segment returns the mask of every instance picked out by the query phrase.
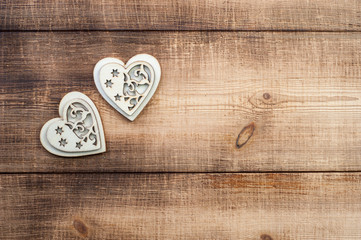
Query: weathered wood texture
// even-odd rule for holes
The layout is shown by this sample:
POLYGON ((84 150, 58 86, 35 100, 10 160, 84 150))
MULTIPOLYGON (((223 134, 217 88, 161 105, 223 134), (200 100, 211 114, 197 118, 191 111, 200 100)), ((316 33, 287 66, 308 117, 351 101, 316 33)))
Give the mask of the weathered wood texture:
POLYGON ((0 79, 1 83, 0 108, 0 172, 107 171, 195 172, 252 171, 296 171, 361 170, 361 99, 361 33, 274 33, 206 32, 43 32, 1 33, 0 79), (92 71, 96 62, 103 57, 114 56, 126 60, 135 54, 144 52, 154 55, 162 65, 162 78, 158 89, 150 103, 133 123, 128 121, 113 109, 98 93, 93 81, 92 71), (39 132, 43 124, 51 118, 58 117, 57 108, 62 96, 75 89, 88 95, 99 109, 104 125, 108 151, 104 154, 74 159, 70 159, 53 156, 42 147, 39 140, 39 132))
POLYGON ((247 240, 260 239, 264 240, 277 239, 361 239, 361 206, 360 202, 361 188, 361 173, 328 174, 310 173, 308 174, 127 174, 118 174, 0 175, 0 217, 0 238, 9 240, 14 239, 152 239, 242 239, 247 240))
POLYGON ((297 30, 334 31, 361 30, 361 2, 357 0, 333 0, 329 1, 323 0, 252 0, 187 0, 183 1, 173 0, 149 0, 145 1, 137 0, 108 0, 104 1, 94 0, 56 0, 3 0, 0 4, 0 29, 5 30, 125 30, 297 30))

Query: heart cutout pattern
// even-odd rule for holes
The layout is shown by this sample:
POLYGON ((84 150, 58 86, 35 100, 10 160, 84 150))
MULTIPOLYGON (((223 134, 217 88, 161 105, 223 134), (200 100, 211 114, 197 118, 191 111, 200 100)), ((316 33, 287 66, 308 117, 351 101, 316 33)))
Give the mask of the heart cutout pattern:
POLYGON ((153 56, 146 54, 140 54, 133 57, 125 64, 117 58, 106 58, 99 61, 94 68, 94 80, 98 90, 106 101, 125 117, 132 121, 136 118, 150 100, 157 88, 160 80, 161 71, 159 63, 153 56))
POLYGON ((59 112, 60 118, 54 118, 45 123, 41 130, 40 137, 43 147, 53 154, 68 157, 75 157, 101 153, 106 151, 104 133, 99 113, 93 102, 85 95, 79 92, 71 92, 64 96, 59 105, 59 112))

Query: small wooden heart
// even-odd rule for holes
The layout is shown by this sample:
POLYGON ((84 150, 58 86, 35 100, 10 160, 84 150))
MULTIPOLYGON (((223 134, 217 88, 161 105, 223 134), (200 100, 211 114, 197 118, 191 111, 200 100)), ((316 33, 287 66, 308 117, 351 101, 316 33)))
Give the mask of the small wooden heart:
POLYGON ((98 90, 106 101, 125 117, 132 121, 137 117, 149 101, 155 92, 158 86, 160 80, 161 72, 160 66, 157 60, 153 56, 146 54, 140 54, 133 57, 125 64, 120 60, 115 58, 105 58, 99 61, 95 66, 93 74, 95 83, 98 90))
POLYGON ((66 157, 73 157, 89 155, 101 153, 106 151, 105 140, 103 128, 99 113, 93 102, 85 95, 79 92, 71 92, 64 96, 59 105, 59 112, 60 118, 54 118, 45 123, 41 130, 40 139, 43 147, 53 154, 66 157))

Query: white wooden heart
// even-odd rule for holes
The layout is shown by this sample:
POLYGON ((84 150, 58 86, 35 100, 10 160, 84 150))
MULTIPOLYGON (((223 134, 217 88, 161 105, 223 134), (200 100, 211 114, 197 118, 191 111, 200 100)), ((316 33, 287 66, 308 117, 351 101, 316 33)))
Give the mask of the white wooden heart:
POLYGON ((146 54, 140 54, 133 57, 125 64, 120 60, 115 58, 105 58, 99 61, 95 66, 93 74, 95 83, 98 90, 106 101, 125 117, 132 121, 137 117, 149 101, 157 89, 160 79, 161 73, 161 69, 158 61, 153 56, 146 54))
POLYGON ((73 157, 89 155, 101 153, 106 151, 105 140, 103 128, 99 113, 93 102, 85 95, 79 92, 71 92, 64 96, 59 105, 59 112, 60 118, 54 118, 45 123, 40 132, 40 139, 43 147, 53 154, 66 157, 73 157))

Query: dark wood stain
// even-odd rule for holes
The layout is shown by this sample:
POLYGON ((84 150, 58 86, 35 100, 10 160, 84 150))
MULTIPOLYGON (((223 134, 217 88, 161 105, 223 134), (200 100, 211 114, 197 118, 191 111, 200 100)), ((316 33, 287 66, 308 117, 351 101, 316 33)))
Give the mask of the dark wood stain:
POLYGON ((268 93, 264 93, 263 96, 264 99, 269 100, 271 97, 272 96, 268 93))
POLYGON ((73 222, 73 226, 76 231, 83 237, 84 237, 84 238, 88 236, 88 228, 83 221, 79 219, 75 219, 73 222))
POLYGON ((255 124, 256 123, 252 122, 251 123, 243 128, 239 134, 236 140, 236 147, 239 148, 243 147, 249 140, 252 136, 254 132, 255 128, 255 124))
POLYGON ((260 237, 261 240, 273 240, 273 239, 270 235, 266 234, 262 234, 260 237))

